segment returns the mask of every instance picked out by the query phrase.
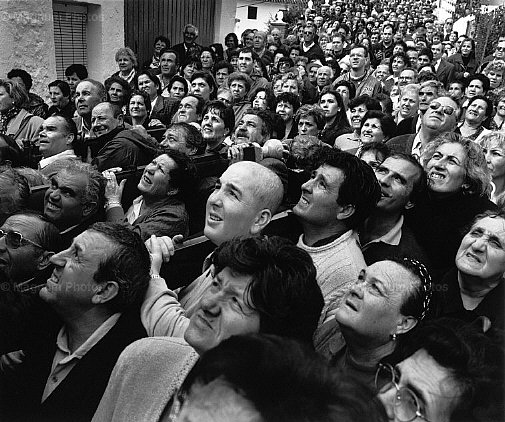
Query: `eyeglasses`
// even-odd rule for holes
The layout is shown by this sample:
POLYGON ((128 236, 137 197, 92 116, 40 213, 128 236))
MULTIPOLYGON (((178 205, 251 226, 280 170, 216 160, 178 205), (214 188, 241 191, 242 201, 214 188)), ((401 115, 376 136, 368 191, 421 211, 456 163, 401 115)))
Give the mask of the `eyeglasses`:
POLYGON ((448 115, 449 116, 453 114, 455 110, 454 109, 453 107, 449 106, 443 106, 438 102, 432 102, 429 106, 430 108, 434 110, 438 110, 441 106, 443 109, 444 114, 448 115))
POLYGON ((394 387, 396 389, 396 393, 394 397, 393 408, 394 414, 397 420, 401 422, 410 422, 414 420, 418 417, 428 422, 428 419, 422 414, 419 403, 419 400, 413 391, 406 387, 399 387, 398 382, 399 377, 397 371, 389 364, 379 364, 379 367, 376 373, 375 380, 375 385, 379 394, 382 394, 394 387), (381 381, 385 379, 390 381, 383 385, 382 386, 381 381))
POLYGON ((496 51, 503 52, 505 51, 505 47, 496 47, 496 51))
POLYGON ((314 32, 306 31, 304 32, 303 33, 303 34, 308 35, 312 35, 313 33, 314 32))
POLYGON ((39 248, 44 249, 44 247, 26 238, 19 232, 13 231, 6 232, 0 229, 0 239, 4 237, 7 245, 11 248, 16 249, 28 243, 33 245, 39 248))

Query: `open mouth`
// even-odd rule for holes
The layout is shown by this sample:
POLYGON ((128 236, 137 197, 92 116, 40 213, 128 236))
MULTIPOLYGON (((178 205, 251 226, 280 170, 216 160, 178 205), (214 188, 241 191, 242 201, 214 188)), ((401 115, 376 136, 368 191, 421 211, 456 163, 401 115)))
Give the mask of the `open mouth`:
POLYGON ((433 172, 429 174, 429 178, 432 180, 444 180, 446 176, 444 174, 436 172, 433 172))

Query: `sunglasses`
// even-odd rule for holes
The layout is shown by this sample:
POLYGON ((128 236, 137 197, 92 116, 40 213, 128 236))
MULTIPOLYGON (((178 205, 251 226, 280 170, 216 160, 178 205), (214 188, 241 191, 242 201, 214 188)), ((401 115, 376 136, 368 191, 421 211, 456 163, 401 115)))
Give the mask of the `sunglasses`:
POLYGON ((6 245, 14 249, 16 249, 22 246, 27 244, 31 244, 39 248, 44 249, 44 247, 24 237, 21 233, 14 231, 6 232, 0 229, 0 239, 5 237, 6 245))
POLYGON ((444 114, 448 115, 449 116, 453 114, 455 110, 454 109, 453 107, 449 106, 443 106, 438 102, 432 102, 429 106, 430 108, 434 110, 438 110, 441 106, 442 107, 444 114))

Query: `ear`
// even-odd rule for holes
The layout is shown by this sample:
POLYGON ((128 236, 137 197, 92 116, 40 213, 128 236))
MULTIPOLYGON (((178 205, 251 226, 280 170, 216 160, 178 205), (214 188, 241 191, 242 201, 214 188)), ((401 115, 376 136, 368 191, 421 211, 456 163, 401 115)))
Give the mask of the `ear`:
POLYGON ((37 265, 37 270, 39 271, 43 270, 49 266, 50 264, 50 259, 54 254, 54 252, 48 251, 44 251, 40 257, 39 258, 37 265))
POLYGON ((405 211, 406 210, 413 208, 415 205, 415 203, 411 201, 408 201, 404 207, 405 211))
POLYGON ((67 140, 66 145, 71 145, 72 143, 75 139, 75 138, 74 134, 68 134, 67 136, 67 140))
POLYGON ((82 213, 83 217, 87 217, 91 215, 96 208, 97 205, 96 202, 91 202, 83 204, 83 209, 82 213))
POLYGON ((406 333, 411 330, 417 325, 418 321, 417 319, 411 316, 405 316, 401 315, 396 327, 396 334, 402 334, 406 333))
POLYGON ((341 206, 341 210, 337 213, 337 220, 344 220, 350 217, 354 214, 355 210, 355 208, 354 206, 349 204, 342 207, 341 206))
POLYGON ((107 281, 98 285, 96 290, 91 300, 94 305, 105 303, 111 300, 118 295, 119 291, 119 284, 115 281, 107 281))
POLYGON ((121 114, 119 115, 118 115, 117 119, 119 123, 119 126, 123 126, 124 124, 124 116, 125 115, 121 114))
POLYGON ((259 211, 255 218, 255 219, 250 229, 250 234, 255 235, 260 233, 268 224, 271 221, 272 215, 271 211, 268 209, 264 209, 260 211, 259 211))

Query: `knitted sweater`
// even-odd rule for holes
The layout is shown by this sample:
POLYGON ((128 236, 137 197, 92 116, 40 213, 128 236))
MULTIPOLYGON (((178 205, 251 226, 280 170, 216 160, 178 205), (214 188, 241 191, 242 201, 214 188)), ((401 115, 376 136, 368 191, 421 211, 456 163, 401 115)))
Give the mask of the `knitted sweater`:
POLYGON ((319 323, 320 325, 331 318, 339 304, 341 299, 351 284, 356 281, 360 272, 366 265, 359 243, 358 236, 356 232, 349 230, 335 240, 325 245, 316 247, 310 247, 303 242, 303 235, 300 236, 297 246, 307 251, 312 258, 317 271, 317 282, 321 289, 324 299, 324 305, 319 323))
POLYGON ((94 422, 117 421, 147 421, 152 422, 165 420, 170 409, 166 407, 171 401, 178 388, 180 388, 187 375, 195 364, 199 357, 192 347, 180 339, 165 337, 151 337, 133 343, 124 350, 112 372, 108 385, 93 419, 94 422))

